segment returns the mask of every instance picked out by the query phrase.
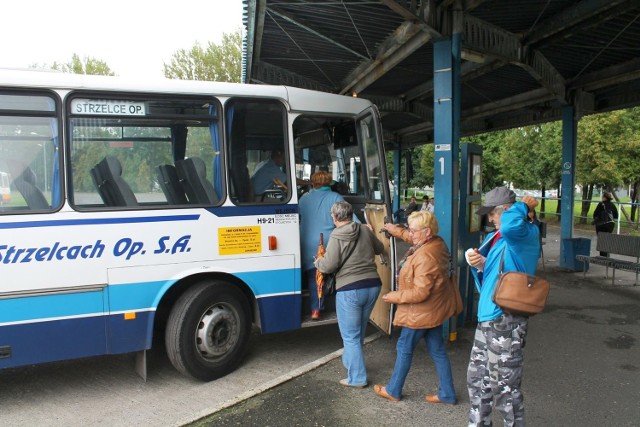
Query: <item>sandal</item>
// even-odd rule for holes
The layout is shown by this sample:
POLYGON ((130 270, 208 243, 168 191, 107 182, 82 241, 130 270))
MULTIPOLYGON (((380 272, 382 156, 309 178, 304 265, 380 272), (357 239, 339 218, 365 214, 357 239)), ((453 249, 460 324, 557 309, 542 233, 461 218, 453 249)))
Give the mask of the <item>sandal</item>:
POLYGON ((373 388, 375 393, 379 396, 390 400, 394 402, 398 402, 400 399, 394 397, 387 393, 387 392, 384 386, 377 384, 375 384, 373 388))

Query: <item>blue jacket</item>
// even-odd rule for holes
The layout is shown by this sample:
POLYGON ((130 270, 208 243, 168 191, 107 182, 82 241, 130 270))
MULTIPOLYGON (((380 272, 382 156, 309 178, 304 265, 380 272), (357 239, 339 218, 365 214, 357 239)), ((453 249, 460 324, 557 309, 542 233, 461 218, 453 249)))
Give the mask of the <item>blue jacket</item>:
POLYGON ((331 191, 329 187, 322 187, 306 194, 299 200, 300 230, 301 234, 302 252, 301 256, 302 270, 305 271, 314 268, 313 258, 317 252, 320 233, 323 233, 324 246, 327 247, 332 232, 335 228, 330 211, 332 205, 338 201, 344 201, 343 197, 339 194, 331 191))
POLYGON ((504 250, 504 259, 503 272, 512 271, 526 272, 531 275, 535 275, 537 263, 541 252, 539 228, 536 224, 530 223, 527 218, 528 206, 522 202, 516 202, 511 208, 502 213, 500 230, 502 237, 490 248, 495 232, 488 235, 478 250, 486 259, 483 272, 478 272, 476 268, 470 268, 480 295, 478 305, 478 322, 493 320, 501 316, 503 312, 492 300, 493 293, 499 274, 499 266, 501 257, 504 250))
MULTIPOLYGON (((330 211, 333 204, 339 201, 345 201, 341 194, 331 191, 329 186, 315 189, 301 197, 299 205, 301 243, 301 266, 303 271, 315 268, 313 257, 316 255, 319 242, 319 235, 323 232, 324 247, 328 247, 329 239, 335 227, 330 211)), ((354 222, 361 223, 354 213, 353 218, 354 222)))
POLYGON ((254 193, 256 196, 261 195, 274 186, 274 178, 278 179, 283 183, 287 184, 287 174, 271 159, 267 159, 257 165, 253 175, 252 175, 251 180, 254 193))

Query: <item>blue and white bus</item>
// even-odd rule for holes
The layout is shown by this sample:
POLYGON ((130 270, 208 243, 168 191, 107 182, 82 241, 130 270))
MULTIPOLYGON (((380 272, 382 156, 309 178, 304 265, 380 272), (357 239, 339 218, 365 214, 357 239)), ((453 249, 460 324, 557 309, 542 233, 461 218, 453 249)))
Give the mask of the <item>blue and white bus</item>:
MULTIPOLYGON (((241 364, 253 326, 265 334, 289 330, 324 322, 311 322, 303 308, 307 292, 301 283, 298 201, 303 190, 293 185, 275 185, 261 196, 253 194, 250 177, 255 167, 275 150, 285 153, 288 184, 323 168, 345 187, 345 199, 353 204, 360 219, 378 230, 390 215, 390 199, 379 116, 375 106, 366 100, 288 87, 169 80, 133 81, 119 78, 30 71, 0 70, 0 169, 8 176, 11 195, 0 207, 0 368, 108 354, 137 353, 138 371, 146 377, 145 353, 154 342, 163 341, 172 364, 181 372, 201 380, 212 380, 228 373, 241 364)), ((377 260, 385 291, 392 286, 393 248, 384 234, 376 233, 387 247, 387 258, 377 260)), ((380 301, 371 318, 383 331, 390 328, 390 307, 380 301)))

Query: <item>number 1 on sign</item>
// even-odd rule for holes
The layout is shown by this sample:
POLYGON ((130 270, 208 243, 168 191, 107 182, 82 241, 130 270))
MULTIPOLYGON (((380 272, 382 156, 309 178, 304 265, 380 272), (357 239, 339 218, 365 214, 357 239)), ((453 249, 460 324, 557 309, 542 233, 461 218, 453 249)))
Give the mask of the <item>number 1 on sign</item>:
POLYGON ((444 157, 440 157, 438 160, 440 164, 441 175, 444 176, 445 174, 445 161, 444 157))

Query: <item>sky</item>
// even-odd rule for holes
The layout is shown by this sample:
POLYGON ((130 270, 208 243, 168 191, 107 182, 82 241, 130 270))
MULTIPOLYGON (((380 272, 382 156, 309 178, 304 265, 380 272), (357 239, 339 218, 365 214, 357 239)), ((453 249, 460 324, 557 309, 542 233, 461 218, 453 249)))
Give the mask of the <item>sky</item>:
POLYGON ((99 2, 94 0, 10 0, 2 3, 2 24, 0 28, 0 68, 26 68, 34 64, 69 63, 74 53, 79 55, 81 59, 88 57, 104 61, 118 76, 162 78, 163 64, 169 64, 174 53, 182 48, 188 50, 198 41, 203 48, 210 42, 221 43, 223 33, 231 33, 242 28, 242 0, 185 0, 169 1, 147 0, 112 0, 99 2))

